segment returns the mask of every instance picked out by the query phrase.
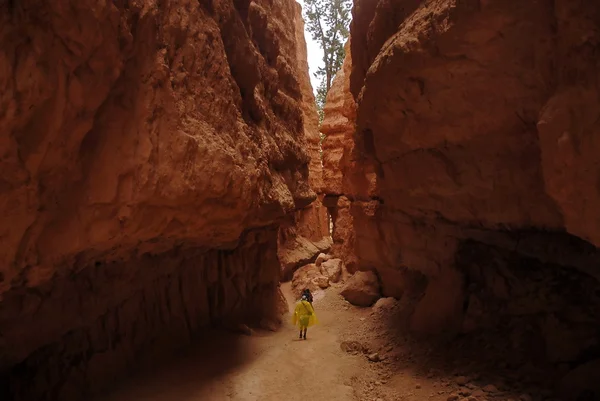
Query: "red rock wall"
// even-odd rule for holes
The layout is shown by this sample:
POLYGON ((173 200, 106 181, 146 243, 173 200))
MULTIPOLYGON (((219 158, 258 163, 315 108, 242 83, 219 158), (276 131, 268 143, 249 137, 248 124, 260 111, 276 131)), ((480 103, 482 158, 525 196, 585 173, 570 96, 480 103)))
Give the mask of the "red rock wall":
POLYGON ((352 67, 352 58, 350 52, 350 40, 345 45, 346 56, 341 70, 336 74, 331 88, 328 93, 324 110, 324 119, 320 130, 325 136, 322 145, 323 151, 324 205, 328 208, 333 224, 332 236, 333 242, 331 253, 335 256, 343 259, 346 267, 350 272, 354 272, 357 268, 356 258, 354 250, 354 239, 353 220, 350 210, 351 201, 344 194, 352 194, 351 198, 355 199, 353 195, 360 191, 354 190, 353 181, 344 178, 350 176, 355 163, 352 162, 352 155, 354 148, 354 141, 356 104, 350 92, 349 87, 350 72, 352 67))
MULTIPOLYGON (((299 5, 294 0, 271 1, 191 0, 104 2, 61 0, 40 3, 26 0, 0 4, 0 208, 4 217, 0 225, 0 375, 10 374, 12 397, 24 399, 78 398, 104 385, 103 371, 119 376, 131 368, 145 346, 159 336, 166 343, 181 343, 206 322, 234 317, 258 300, 276 298, 279 272, 272 269, 276 260, 277 226, 286 215, 308 206, 317 197, 309 184, 308 132, 311 128, 305 96, 306 62, 298 59, 306 51, 296 37, 302 23, 299 5), (260 239, 239 239, 248 231, 257 232, 260 239), (136 323, 126 320, 144 313, 148 315, 136 323), (24 383, 40 379, 34 387, 24 383)), ((272 304, 260 302, 255 311, 269 314, 272 304)))
POLYGON ((352 56, 350 52, 350 40, 345 45, 346 56, 341 69, 336 75, 327 96, 326 103, 324 109, 324 119, 320 129, 325 136, 322 146, 323 150, 323 165, 324 193, 331 195, 337 195, 348 192, 349 188, 344 188, 344 178, 351 161, 351 155, 354 145, 352 139, 355 131, 356 109, 356 104, 350 90, 350 75, 352 67, 352 56))
POLYGON ((130 255, 125 261, 99 262, 80 267, 78 274, 58 276, 43 286, 32 289, 17 288, 4 294, 2 316, 4 338, 10 346, 2 354, 2 364, 8 366, 17 363, 0 382, 2 399, 37 400, 59 400, 81 399, 103 390, 138 368, 154 366, 170 354, 190 344, 201 329, 213 325, 226 325, 238 321, 251 322, 265 315, 276 318, 287 305, 278 303, 278 285, 279 263, 273 250, 276 246, 276 228, 269 231, 248 232, 236 250, 207 250, 179 247, 163 254, 130 255))
MULTIPOLYGON (((302 96, 302 109, 304 120, 304 132, 307 144, 307 152, 310 157, 309 170, 309 185, 318 195, 323 193, 323 169, 320 152, 320 135, 318 115, 316 108, 314 95, 310 80, 308 65, 306 44, 304 36, 304 24, 301 20, 296 26, 295 36, 297 45, 298 79, 302 96)), ((329 237, 329 224, 326 210, 319 201, 315 201, 304 209, 296 213, 295 224, 297 234, 315 243, 329 237)))
MULTIPOLYGON (((279 255, 282 271, 282 280, 289 280, 295 269, 305 264, 315 260, 319 253, 328 250, 331 244, 329 229, 329 217, 326 209, 319 199, 290 216, 280 229, 279 238, 279 255)), ((298 79, 302 96, 301 106, 304 122, 304 133, 307 144, 307 152, 310 158, 309 169, 309 183, 311 188, 320 195, 323 190, 323 169, 320 152, 320 137, 318 116, 313 91, 310 80, 308 66, 306 44, 304 34, 304 22, 296 24, 295 37, 297 45, 298 79)))
MULTIPOLYGON (((353 220, 365 217, 361 210, 375 207, 379 202, 378 178, 375 165, 369 154, 363 151, 363 143, 355 141, 357 104, 351 92, 351 73, 354 67, 351 50, 352 46, 350 39, 345 47, 346 55, 342 68, 336 75, 331 89, 328 94, 324 111, 325 116, 321 129, 326 136, 323 142, 324 186, 325 198, 323 202, 329 209, 334 222, 332 253, 343 259, 349 271, 354 272, 360 268, 355 249, 361 242, 356 242, 356 236, 366 235, 367 239, 372 237, 371 233, 364 233, 359 229, 355 231, 353 227, 361 227, 365 226, 353 220)), ((377 249, 378 244, 371 244, 366 251, 377 249)))
MULTIPOLYGON (((327 193, 349 199, 354 237, 354 249, 360 269, 377 269, 386 295, 399 296, 418 287, 410 276, 414 271, 427 278, 427 286, 410 320, 412 330, 428 333, 469 330, 476 288, 499 300, 523 287, 511 279, 506 292, 498 292, 495 281, 532 262, 550 277, 558 270, 576 272, 571 279, 583 285, 587 279, 597 287, 600 272, 595 265, 595 246, 579 244, 582 239, 598 247, 597 170, 592 154, 597 154, 600 135, 600 56, 600 5, 583 1, 553 1, 355 0, 351 33, 351 70, 347 85, 357 106, 352 144, 334 145, 342 136, 332 134, 332 153, 326 157, 324 176, 332 179, 327 193), (498 257, 498 262, 483 258, 475 262, 494 279, 473 273, 463 256, 482 247, 498 257), (341 148, 351 149, 349 162, 336 167, 341 148), (522 241, 528 242, 537 252, 523 249, 522 241), (574 256, 580 251, 586 254, 582 261, 574 256)), ((560 292, 560 308, 532 296, 529 319, 536 320, 534 311, 550 316, 549 310, 565 312, 577 302, 565 292, 560 292)), ((495 310, 491 306, 480 314, 512 315, 511 308, 495 310)), ((590 347, 578 342, 569 358, 583 355, 590 347)), ((330 94, 331 109, 339 108, 341 94, 330 94)), ((597 313, 585 310, 589 322, 598 322, 597 313)), ((591 290, 587 304, 599 305, 591 290)), ((535 322, 536 330, 546 333, 552 331, 535 322)), ((581 338, 589 339, 590 326, 581 338)))

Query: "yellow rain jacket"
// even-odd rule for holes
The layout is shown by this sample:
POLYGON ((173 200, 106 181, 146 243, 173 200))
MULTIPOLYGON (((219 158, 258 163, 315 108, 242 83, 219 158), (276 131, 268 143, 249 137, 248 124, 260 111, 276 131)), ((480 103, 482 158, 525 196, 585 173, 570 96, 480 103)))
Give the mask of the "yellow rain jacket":
POLYGON ((313 308, 311 304, 307 301, 301 300, 296 305, 294 313, 292 317, 292 324, 297 325, 302 329, 312 326, 318 323, 317 317, 313 308))

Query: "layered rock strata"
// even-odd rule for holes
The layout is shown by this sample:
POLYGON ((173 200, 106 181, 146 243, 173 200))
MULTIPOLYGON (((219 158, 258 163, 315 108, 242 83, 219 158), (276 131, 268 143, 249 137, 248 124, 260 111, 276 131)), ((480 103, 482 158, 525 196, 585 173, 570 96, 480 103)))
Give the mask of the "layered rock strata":
MULTIPOLYGON (((297 47, 298 52, 296 57, 299 67, 298 79, 302 96, 301 106, 304 123, 304 133, 307 144, 307 152, 310 157, 309 170, 309 185, 319 196, 319 200, 312 203, 294 214, 289 216, 280 229, 279 244, 279 254, 282 270, 282 280, 289 281, 295 270, 302 266, 315 261, 319 253, 330 250, 331 244, 331 236, 329 230, 329 216, 327 210, 322 204, 323 180, 323 169, 321 158, 319 123, 314 96, 309 75, 306 46, 302 45, 297 47)), ((304 24, 299 22, 296 26, 295 37, 297 43, 304 44, 304 24)))
POLYGON ((354 241, 353 218, 350 212, 350 199, 354 200, 356 195, 369 195, 369 190, 362 187, 357 188, 354 181, 350 179, 354 170, 362 171, 361 166, 356 164, 353 158, 356 111, 356 104, 349 88, 352 59, 350 51, 350 40, 345 45, 346 56, 341 70, 336 74, 331 88, 328 93, 324 110, 325 117, 321 126, 321 130, 325 137, 322 144, 323 152, 323 191, 324 195, 323 204, 327 207, 333 223, 332 238, 332 254, 343 259, 350 273, 356 271, 357 265, 354 249, 354 241))
POLYGON ((334 201, 348 203, 353 228, 354 250, 360 270, 377 270, 385 296, 414 297, 417 303, 409 323, 413 331, 424 333, 457 332, 501 325, 509 321, 525 332, 513 345, 526 354, 537 337, 541 359, 573 363, 592 357, 599 348, 598 335, 600 282, 597 261, 598 254, 597 169, 592 154, 598 153, 600 126, 600 56, 600 5, 583 1, 464 1, 441 0, 355 1, 351 31, 351 66, 338 75, 336 85, 348 88, 330 96, 330 116, 333 122, 328 127, 345 127, 345 136, 334 133, 325 142, 325 176, 331 183, 326 191, 334 201), (344 115, 341 98, 349 92, 356 103, 356 119, 344 115))
POLYGON ((0 227, 0 399, 79 399, 99 390, 130 371, 145 356, 186 344, 202 327, 223 321, 277 314, 279 270, 277 255, 278 226, 284 217, 306 207, 317 198, 309 185, 310 156, 307 152, 307 120, 305 43, 297 37, 302 28, 300 6, 293 1, 170 0, 163 2, 103 2, 60 0, 40 4, 30 1, 4 2, 0 7, 0 206, 3 216, 0 227))

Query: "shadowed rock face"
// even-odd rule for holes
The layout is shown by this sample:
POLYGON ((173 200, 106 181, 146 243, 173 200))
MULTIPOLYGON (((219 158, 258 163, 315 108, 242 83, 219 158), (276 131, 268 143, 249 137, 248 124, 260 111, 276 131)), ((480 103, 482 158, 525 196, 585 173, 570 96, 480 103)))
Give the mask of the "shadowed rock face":
POLYGON ((204 325, 242 316, 277 314, 279 267, 277 259, 277 227, 285 215, 306 207, 317 197, 309 185, 308 122, 311 107, 307 102, 305 42, 296 36, 302 25, 299 6, 293 1, 172 1, 105 2, 59 0, 42 3, 27 1, 5 2, 0 6, 0 207, 3 217, 0 224, 0 369, 9 399, 73 399, 97 390, 131 369, 148 348, 166 350, 168 345, 183 345, 204 325))
POLYGON ((350 75, 352 67, 352 56, 350 50, 350 40, 345 45, 346 56, 341 70, 337 73, 331 88, 328 93, 324 109, 325 117, 320 130, 326 136, 322 145, 323 149, 324 205, 328 208, 334 224, 332 235, 333 242, 332 253, 343 259, 350 272, 356 271, 357 267, 354 242, 353 218, 350 212, 351 199, 374 196, 373 187, 367 180, 355 179, 357 172, 360 178, 375 178, 372 173, 369 177, 365 172, 363 163, 356 163, 354 156, 354 143, 353 138, 355 130, 356 110, 356 103, 350 91, 350 75))
POLYGON ((439 1, 355 1, 351 31, 350 59, 334 85, 343 91, 330 94, 324 127, 331 130, 332 138, 325 141, 325 175, 328 207, 344 202, 351 222, 354 255, 361 270, 377 269, 385 295, 401 296, 407 291, 412 293, 423 274, 428 282, 411 318, 411 329, 424 333, 467 331, 493 323, 483 318, 487 314, 527 316, 546 343, 545 356, 558 355, 572 362, 597 346, 598 315, 585 307, 579 323, 571 324, 564 316, 579 302, 567 291, 550 291, 557 281, 552 278, 564 274, 584 288, 586 303, 597 308, 600 273, 596 261, 600 238, 597 154, 600 150, 600 5, 586 1, 439 1), (574 348, 563 352, 547 334, 553 331, 535 319, 541 314, 567 331, 580 333, 569 340, 574 348), (488 303, 475 300, 482 292, 496 300, 516 297, 531 307, 496 310, 488 303), (530 263, 546 280, 529 279, 523 288, 518 282, 530 263), (343 100, 349 90, 356 104, 356 116, 353 120, 343 100), (555 293, 553 302, 532 294, 555 293), (498 290, 498 281, 507 280, 505 290, 498 290), (484 273, 473 273, 473 263, 484 273), (529 287, 529 299, 522 290, 529 287))

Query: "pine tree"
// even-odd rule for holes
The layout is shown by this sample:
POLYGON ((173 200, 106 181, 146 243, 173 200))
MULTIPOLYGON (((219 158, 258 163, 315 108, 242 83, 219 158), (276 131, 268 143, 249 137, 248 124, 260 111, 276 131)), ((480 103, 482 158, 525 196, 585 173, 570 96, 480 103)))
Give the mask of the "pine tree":
POLYGON ((323 62, 324 66, 319 68, 315 73, 315 77, 321 79, 316 95, 316 101, 320 119, 321 122, 323 118, 323 109, 326 97, 336 73, 342 66, 345 54, 344 49, 344 45, 349 35, 349 26, 351 18, 351 0, 305 0, 305 19, 307 22, 307 29, 311 34, 313 39, 319 43, 323 53, 323 62))

